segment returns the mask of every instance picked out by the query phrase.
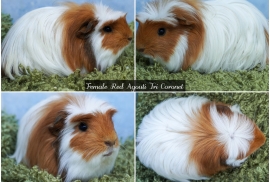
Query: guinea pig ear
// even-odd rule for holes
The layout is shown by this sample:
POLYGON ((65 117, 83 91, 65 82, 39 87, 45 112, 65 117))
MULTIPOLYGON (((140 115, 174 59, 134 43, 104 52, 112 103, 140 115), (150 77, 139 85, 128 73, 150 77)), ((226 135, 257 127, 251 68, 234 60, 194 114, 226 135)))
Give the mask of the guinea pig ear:
POLYGON ((140 25, 141 23, 141 22, 137 17, 136 20, 140 25))
POLYGON ((198 23, 198 21, 196 17, 195 16, 197 15, 193 15, 184 11, 180 9, 175 9, 174 11, 173 9, 174 16, 175 14, 175 19, 177 20, 180 25, 189 26, 190 26, 194 24, 198 23))
POLYGON ((216 106, 217 112, 222 115, 223 114, 228 115, 228 116, 233 114, 229 106, 221 103, 217 103, 216 106))
POLYGON ((111 119, 113 116, 117 111, 118 110, 113 109, 109 109, 106 113, 111 119))
POLYGON ((58 137, 60 133, 60 132, 63 128, 65 123, 65 120, 68 114, 66 112, 62 111, 58 112, 58 113, 54 121, 50 126, 49 124, 49 130, 52 135, 58 137))
POLYGON ((85 22, 84 22, 78 31, 76 35, 78 37, 76 38, 84 39, 88 38, 90 33, 94 31, 95 28, 98 23, 98 20, 89 20, 85 22))

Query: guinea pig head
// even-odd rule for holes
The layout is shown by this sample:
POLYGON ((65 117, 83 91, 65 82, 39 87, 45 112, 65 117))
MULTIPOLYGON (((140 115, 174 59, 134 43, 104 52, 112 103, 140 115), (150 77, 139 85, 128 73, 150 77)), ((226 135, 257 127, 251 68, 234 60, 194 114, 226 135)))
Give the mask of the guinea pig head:
POLYGON ((112 10, 106 6, 100 4, 96 5, 87 3, 80 5, 73 3, 66 3, 67 9, 60 18, 60 21, 63 25, 64 31, 64 35, 62 53, 68 65, 73 71, 84 68, 88 72, 92 72, 96 66, 99 70, 104 71, 108 67, 114 64, 116 60, 127 46, 130 44, 133 34, 126 21, 126 14, 122 12, 112 10), (74 56, 78 61, 74 61, 74 56))
POLYGON ((100 156, 104 158, 111 156, 114 153, 118 153, 119 143, 118 138, 114 128, 114 125, 112 119, 113 114, 117 111, 113 110, 109 110, 104 113, 98 112, 86 114, 80 114, 75 116, 70 120, 70 124, 74 129, 73 134, 72 132, 72 137, 69 143, 69 147, 75 152, 81 155, 81 156, 84 161, 88 161, 92 159, 97 156, 100 156))
POLYGON ((95 5, 95 14, 96 18, 99 22, 91 36, 91 41, 93 46, 93 50, 96 57, 97 64, 97 68, 102 71, 104 71, 106 67, 110 66, 115 63, 116 60, 128 45, 130 44, 133 37, 133 33, 126 21, 126 14, 122 12, 117 11, 113 11, 107 7, 102 5, 95 5))
POLYGON ((144 12, 139 13, 136 20, 139 23, 136 36, 136 49, 143 55, 158 61, 165 66, 166 66, 169 71, 179 71, 181 68, 185 70, 193 63, 194 63, 202 50, 204 37, 204 28, 200 11, 200 3, 196 1, 181 1, 175 0, 171 1, 166 0, 162 1, 154 1, 147 4, 144 12))
POLYGON ((227 168, 240 166, 247 158, 250 155, 262 146, 265 141, 265 136, 251 119, 248 118, 240 112, 239 108, 220 103, 209 102, 203 105, 199 115, 197 115, 198 122, 194 122, 194 128, 191 134, 194 141, 194 147, 190 155, 191 162, 196 164, 199 174, 203 176, 211 176, 220 171, 227 169, 227 168))

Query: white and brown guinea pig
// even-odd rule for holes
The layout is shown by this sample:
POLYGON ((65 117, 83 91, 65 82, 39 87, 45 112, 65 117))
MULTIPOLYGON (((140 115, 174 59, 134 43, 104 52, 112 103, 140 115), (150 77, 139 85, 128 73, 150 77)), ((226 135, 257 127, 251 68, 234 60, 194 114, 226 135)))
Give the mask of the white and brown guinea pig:
POLYGON ((79 5, 72 3, 66 3, 64 6, 46 7, 34 10, 26 14, 15 23, 9 31, 2 44, 2 70, 9 78, 14 79, 13 75, 21 75, 22 71, 19 67, 20 64, 31 69, 37 69, 49 75, 54 74, 65 76, 71 74, 77 69, 81 69, 82 73, 92 72, 96 68, 101 71, 105 71, 107 67, 112 66, 123 51, 131 42, 133 34, 126 21, 126 14, 122 12, 112 10, 106 6, 101 4, 92 4, 86 3, 79 5))
POLYGON ((54 175, 60 175, 67 182, 77 179, 85 181, 95 177, 99 177, 105 174, 109 174, 113 168, 119 149, 119 144, 118 137, 114 128, 112 117, 116 111, 114 107, 105 102, 94 97, 83 95, 78 95, 63 94, 50 97, 33 106, 24 116, 21 120, 17 137, 17 144, 15 153, 11 157, 16 159, 17 163, 22 163, 30 167, 36 165, 41 169, 45 170, 54 175))
POLYGON ((171 72, 176 72, 181 69, 186 70, 190 67, 194 70, 204 73, 210 73, 221 70, 227 71, 244 70, 252 69, 259 64, 262 69, 268 64, 269 34, 268 21, 257 8, 245 0, 212 0, 208 1, 196 0, 155 0, 146 4, 144 12, 138 13, 137 18, 139 25, 137 30, 136 43, 136 49, 144 55, 161 63, 171 72))
POLYGON ((251 119, 242 114, 238 105, 230 106, 226 104, 213 102, 203 97, 195 96, 190 96, 186 98, 174 98, 166 100, 159 104, 147 115, 143 119, 139 127, 137 134, 137 145, 136 149, 137 155, 142 164, 149 168, 153 169, 156 173, 168 179, 175 181, 182 181, 207 179, 217 173, 230 167, 236 167, 241 165, 247 158, 250 155, 265 143, 265 136, 251 119))

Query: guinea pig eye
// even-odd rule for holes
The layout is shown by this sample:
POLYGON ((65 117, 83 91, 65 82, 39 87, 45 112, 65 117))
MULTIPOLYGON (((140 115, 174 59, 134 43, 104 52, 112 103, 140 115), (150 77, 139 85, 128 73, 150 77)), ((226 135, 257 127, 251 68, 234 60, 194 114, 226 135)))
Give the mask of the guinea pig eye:
POLYGON ((82 122, 79 124, 79 129, 84 132, 85 131, 86 131, 88 127, 86 123, 82 122))
POLYGON ((161 36, 165 35, 166 31, 165 28, 159 28, 158 31, 158 35, 161 36))
POLYGON ((112 28, 109 26, 106 26, 102 29, 104 30, 102 31, 109 32, 107 33, 112 32, 112 28))

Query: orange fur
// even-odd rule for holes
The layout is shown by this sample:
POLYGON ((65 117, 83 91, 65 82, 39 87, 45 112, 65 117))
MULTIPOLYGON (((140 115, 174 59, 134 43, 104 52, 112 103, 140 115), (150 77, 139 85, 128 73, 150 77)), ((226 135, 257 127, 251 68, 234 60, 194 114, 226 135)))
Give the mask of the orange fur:
POLYGON ((253 153, 258 149, 264 144, 266 139, 262 131, 255 125, 254 128, 254 134, 255 138, 253 140, 250 144, 250 149, 246 155, 247 156, 251 155, 253 153))
POLYGON ((196 9, 197 11, 196 15, 191 16, 190 13, 186 12, 179 8, 175 8, 173 11, 177 18, 181 20, 179 22, 181 25, 181 22, 184 23, 182 28, 186 31, 188 32, 188 47, 184 60, 182 67, 183 70, 186 70, 196 61, 203 49, 204 42, 205 36, 205 30, 204 25, 202 19, 202 15, 200 11, 201 5, 201 3, 197 1, 186 0, 186 3, 190 5, 196 9))
POLYGON ((146 21, 145 23, 140 23, 137 33, 136 46, 137 50, 144 49, 142 53, 150 55, 154 57, 158 54, 158 56, 164 58, 164 61, 168 62, 171 55, 173 54, 175 46, 177 45, 177 41, 181 34, 185 33, 184 32, 180 27, 175 27, 169 23, 163 22, 146 21), (159 28, 162 28, 166 28, 166 30, 170 33, 163 35, 165 36, 159 36, 157 33, 159 28), (163 51, 165 47, 166 51, 163 51), (147 41, 147 40, 151 40, 152 41, 147 41))
MULTIPOLYGON (((163 58, 165 62, 168 62, 173 53, 181 35, 184 35, 184 32, 188 32, 188 48, 185 54, 185 57, 183 62, 182 69, 185 70, 193 64, 199 56, 203 49, 203 45, 205 36, 205 31, 203 23, 199 9, 201 7, 201 3, 197 1, 186 0, 186 2, 192 6, 197 10, 197 14, 195 16, 191 16, 188 12, 180 8, 176 7, 172 10, 178 22, 176 26, 170 24, 163 21, 152 21, 148 20, 144 23, 141 23, 138 19, 139 25, 137 33, 136 49, 145 54, 153 56, 154 58, 159 57, 163 58), (157 33, 159 28, 165 28, 167 33, 163 36, 159 36, 157 33)), ((155 6, 156 2, 151 3, 155 6)))
POLYGON ((192 151, 190 155, 190 161, 196 163, 198 166, 198 170, 200 175, 204 175, 211 176, 215 174, 220 171, 227 169, 228 167, 226 164, 227 155, 225 151, 224 145, 221 145, 219 141, 214 137, 218 134, 212 123, 210 113, 210 106, 215 103, 209 102, 202 106, 200 113, 196 114, 196 118, 192 119, 193 130, 190 133, 192 139, 194 144, 192 151))
POLYGON ((102 42, 102 47, 110 50, 115 54, 124 47, 128 45, 132 39, 133 35, 133 33, 129 27, 126 21, 126 17, 122 17, 114 21, 109 21, 107 22, 102 26, 100 31, 102 31, 102 28, 106 26, 110 26, 112 28, 113 32, 109 33, 102 32, 102 35, 104 35, 104 38, 102 42), (110 35, 113 34, 113 36, 110 35), (125 32, 124 34, 122 33, 125 32))
POLYGON ((58 139, 55 132, 52 134, 50 129, 55 120, 58 116, 60 111, 65 107, 68 102, 68 99, 59 100, 53 101, 47 105, 44 109, 42 114, 43 116, 35 125, 29 139, 26 156, 27 160, 27 165, 31 167, 35 165, 39 166, 40 169, 46 169, 50 173, 57 176, 58 168, 58 147, 59 149, 58 139))
POLYGON ((119 145, 119 143, 117 135, 114 129, 114 126, 112 120, 112 115, 117 111, 113 110, 108 110, 105 114, 97 112, 97 113, 86 114, 84 115, 79 115, 73 118, 71 122, 78 123, 83 122, 87 124, 88 128, 89 131, 85 132, 81 132, 78 127, 76 127, 74 132, 74 136, 70 142, 70 146, 73 150, 78 152, 81 153, 84 160, 88 161, 94 157, 94 156, 103 152, 107 150, 108 147, 106 146, 105 142, 109 142, 114 143, 114 147, 120 146, 119 145), (88 138, 88 140, 84 139, 88 138))
POLYGON ((96 62, 95 57, 90 44, 87 39, 88 35, 94 30, 94 28, 98 22, 95 20, 95 16, 94 11, 95 7, 91 4, 85 3, 81 5, 78 5, 74 3, 67 3, 68 9, 66 12, 64 12, 59 21, 64 25, 63 31, 63 44, 62 53, 68 65, 71 69, 73 71, 80 68, 85 67, 88 72, 93 71, 96 66, 96 62))

